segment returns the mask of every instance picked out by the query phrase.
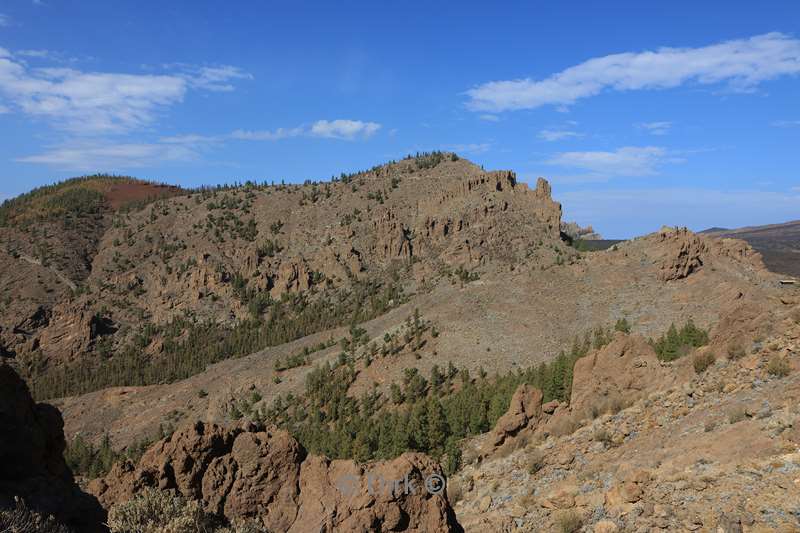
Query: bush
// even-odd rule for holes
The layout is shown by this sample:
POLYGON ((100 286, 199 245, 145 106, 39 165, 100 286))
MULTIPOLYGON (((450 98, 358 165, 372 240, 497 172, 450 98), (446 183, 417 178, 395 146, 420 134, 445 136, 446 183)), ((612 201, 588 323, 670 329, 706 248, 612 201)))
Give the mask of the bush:
POLYGON ((540 471, 544 467, 545 463, 545 453, 538 449, 534 449, 528 456, 526 464, 528 473, 532 475, 540 471))
POLYGON ((131 501, 113 506, 109 513, 107 525, 112 533, 158 533, 162 532, 177 533, 197 533, 210 530, 210 524, 208 519, 204 514, 196 501, 188 501, 170 491, 161 491, 151 488, 146 488, 131 501))
POLYGON ((28 509, 22 500, 15 498, 16 506, 13 510, 0 510, 0 532, 7 533, 69 533, 69 530, 55 521, 52 517, 45 518, 38 514, 28 509))
POLYGON ((736 360, 741 358, 745 356, 746 352, 740 343, 732 343, 728 346, 727 351, 727 355, 729 360, 736 360))
POLYGON ((626 334, 631 332, 631 328, 629 323, 626 318, 622 317, 616 322, 614 327, 615 331, 626 333, 626 334))
POLYGON ((560 513, 556 516, 555 521, 556 530, 562 533, 575 533, 580 530, 583 525, 583 521, 580 515, 576 511, 568 510, 560 513))
POLYGON ((771 357, 768 363, 767 369, 769 374, 776 377, 780 378, 788 376, 790 372, 790 366, 788 360, 776 354, 771 357))
POLYGON ((709 352, 705 352, 694 356, 693 361, 694 370, 698 375, 706 371, 709 367, 715 363, 716 359, 713 353, 709 352))
POLYGON ((733 408, 728 412, 728 419, 730 424, 735 424, 745 419, 746 417, 746 409, 742 406, 737 406, 733 408))

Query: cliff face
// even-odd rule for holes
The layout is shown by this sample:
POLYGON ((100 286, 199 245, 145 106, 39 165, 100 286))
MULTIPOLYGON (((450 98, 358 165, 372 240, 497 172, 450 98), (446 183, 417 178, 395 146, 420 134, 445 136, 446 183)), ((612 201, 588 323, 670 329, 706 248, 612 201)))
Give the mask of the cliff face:
POLYGON ((65 446, 62 416, 55 407, 44 403, 37 404, 33 401, 25 384, 8 365, 0 363, 0 457, 0 507, 12 507, 15 496, 22 498, 28 507, 44 515, 52 515, 60 522, 83 531, 91 531, 101 523, 103 512, 95 500, 82 492, 75 483, 63 457, 65 446))
POLYGON ((255 519, 269 530, 301 533, 309 531, 365 531, 450 532, 461 531, 444 491, 428 490, 425 481, 435 476, 444 479, 439 465, 423 454, 407 453, 391 461, 359 466, 355 462, 307 455, 299 443, 285 432, 246 425, 233 430, 198 422, 153 445, 137 464, 119 463, 106 478, 93 481, 89 488, 106 507, 127 501, 146 487, 175 491, 183 497, 200 502, 205 512, 230 521, 255 519))

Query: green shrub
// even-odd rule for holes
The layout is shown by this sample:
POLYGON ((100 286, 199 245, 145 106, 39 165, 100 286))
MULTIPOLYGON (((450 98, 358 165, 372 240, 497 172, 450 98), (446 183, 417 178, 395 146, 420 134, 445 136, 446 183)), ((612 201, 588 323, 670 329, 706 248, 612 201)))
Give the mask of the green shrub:
POLYGON ((113 506, 109 512, 107 525, 112 533, 199 533, 211 530, 211 524, 196 501, 188 501, 170 491, 161 491, 151 488, 146 488, 131 501, 113 506))
POLYGON ((687 354, 693 349, 707 344, 709 339, 706 331, 695 326, 692 320, 689 320, 679 331, 673 323, 666 333, 657 340, 650 342, 660 360, 673 361, 687 354))
POLYGON ((698 374, 705 372, 709 367, 715 363, 716 359, 713 353, 709 352, 704 353, 695 355, 693 359, 693 364, 695 372, 698 374))
POLYGON ((630 324, 625 317, 619 319, 616 323, 614 327, 615 331, 626 333, 630 333, 631 329, 630 324))

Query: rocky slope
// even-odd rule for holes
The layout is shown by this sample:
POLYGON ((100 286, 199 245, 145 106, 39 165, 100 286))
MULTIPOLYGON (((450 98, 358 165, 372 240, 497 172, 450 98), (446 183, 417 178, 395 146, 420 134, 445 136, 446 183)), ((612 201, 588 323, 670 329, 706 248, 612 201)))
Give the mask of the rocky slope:
MULTIPOLYGON (((9 276, 3 279, 4 314, 0 315, 0 347, 6 355, 15 355, 20 367, 46 397, 48 390, 35 379, 56 367, 79 363, 90 366, 123 351, 142 351, 158 359, 164 343, 181 342, 190 322, 235 326, 246 320, 274 317, 270 302, 301 293, 308 301, 357 299, 359 294, 387 284, 411 290, 460 266, 471 269, 489 262, 511 265, 536 256, 543 262, 553 262, 559 245, 560 206, 551 200, 549 184, 542 179, 534 190, 518 182, 511 171, 487 172, 453 155, 436 153, 400 161, 332 182, 299 186, 244 186, 227 189, 198 191, 157 201, 137 210, 83 214, 84 226, 96 219, 89 239, 93 246, 78 258, 66 257, 42 267, 23 246, 18 226, 7 226, 0 237, 9 276), (21 304, 17 294, 23 279, 39 280, 21 304), (185 322, 168 338, 160 332, 178 319, 185 322), (78 276, 73 272, 78 262, 83 269, 78 276)), ((308 323, 306 333, 319 327, 308 323)), ((67 242, 65 248, 80 249, 67 242)))
MULTIPOLYGON (((437 329, 438 337, 426 336, 424 347, 377 359, 367 368, 361 366, 352 393, 369 389, 374 382, 384 387, 402 378, 404 368, 416 367, 426 376, 434 364, 444 369, 450 361, 476 375, 481 366, 501 373, 550 360, 573 342, 574 337, 600 326, 607 327, 624 316, 633 326, 633 330, 650 338, 663 334, 671 323, 682 324, 689 318, 706 328, 720 321, 720 310, 745 302, 777 301, 782 293, 773 276, 764 270, 757 255, 740 241, 721 241, 672 229, 622 244, 608 251, 587 254, 565 251, 574 254, 563 265, 552 262, 543 268, 537 263, 502 268, 490 263, 480 270, 480 280, 465 283, 445 278, 424 293, 413 296, 409 302, 363 325, 367 337, 380 345, 386 335, 401 331, 416 308, 437 329)), ((127 446, 139 438, 156 434, 160 425, 199 420, 214 423, 230 422, 229 409, 236 399, 257 391, 262 398, 258 405, 269 406, 277 396, 300 392, 312 365, 335 360, 342 349, 336 345, 309 354, 310 363, 278 372, 275 362, 331 339, 337 341, 349 335, 345 328, 327 331, 243 357, 216 364, 194 377, 167 385, 112 388, 55 402, 65 413, 67 435, 81 433, 96 440, 107 431, 117 447, 127 446)))
POLYGON ((800 221, 792 221, 787 223, 731 229, 713 228, 702 232, 711 236, 741 239, 746 241, 755 249, 761 253, 767 266, 773 271, 791 276, 800 276, 800 221))
POLYGON ((450 481, 449 489, 458 518, 467 531, 717 531, 726 532, 797 531, 800 526, 800 409, 800 299, 795 291, 773 306, 733 306, 715 329, 710 345, 674 363, 661 363, 643 339, 619 334, 609 346, 577 362, 571 405, 535 406, 536 391, 519 389, 516 401, 493 433, 470 442, 471 463, 450 481), (705 369, 693 369, 693 361, 711 353, 717 360, 705 369), (741 342, 745 352, 730 351, 731 342, 741 342), (535 416, 522 416, 521 411, 540 413, 535 416))

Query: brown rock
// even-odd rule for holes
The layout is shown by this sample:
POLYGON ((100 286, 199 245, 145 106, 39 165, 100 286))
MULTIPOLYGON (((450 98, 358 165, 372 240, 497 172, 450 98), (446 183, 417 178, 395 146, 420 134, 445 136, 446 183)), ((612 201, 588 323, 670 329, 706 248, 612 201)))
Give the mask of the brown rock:
POLYGON ((95 531, 104 519, 103 510, 95 499, 81 491, 75 483, 63 457, 65 443, 61 413, 54 407, 44 403, 37 404, 33 401, 26 385, 10 366, 0 362, 0 452, 0 507, 11 506, 15 497, 21 497, 28 507, 46 516, 52 514, 59 522, 82 531, 95 531))
POLYGON ((542 407, 542 411, 547 414, 553 414, 558 407, 559 405, 559 401, 557 400, 553 400, 551 401, 543 404, 542 407))
POLYGON ((613 522, 609 520, 599 520, 595 525, 593 529, 594 533, 615 533, 620 530, 617 525, 613 522))
POLYGON ((508 437, 516 435, 523 428, 533 426, 540 420, 542 412, 542 400, 543 396, 540 390, 523 383, 518 387, 513 396, 508 410, 497 422, 494 429, 493 445, 498 446, 504 442, 508 437))
POLYGON ((360 531, 375 530, 390 531, 402 527, 404 531, 457 531, 458 526, 444 491, 429 493, 424 482, 434 474, 443 479, 439 465, 425 455, 408 453, 393 460, 361 467, 352 461, 331 461, 323 457, 306 457, 306 451, 285 431, 264 430, 246 425, 229 431, 214 425, 197 423, 152 446, 135 467, 129 463, 118 464, 104 480, 92 483, 90 488, 106 507, 129 499, 145 486, 176 490, 186 498, 200 501, 206 511, 229 520, 258 518, 271 530, 296 532, 315 531, 360 531))
POLYGON ((625 402, 629 402, 642 395, 667 388, 677 379, 675 373, 661 365, 653 349, 644 337, 617 333, 612 342, 603 348, 577 361, 574 368, 573 387, 570 404, 574 412, 594 414, 613 408, 615 403, 619 407, 625 402))

